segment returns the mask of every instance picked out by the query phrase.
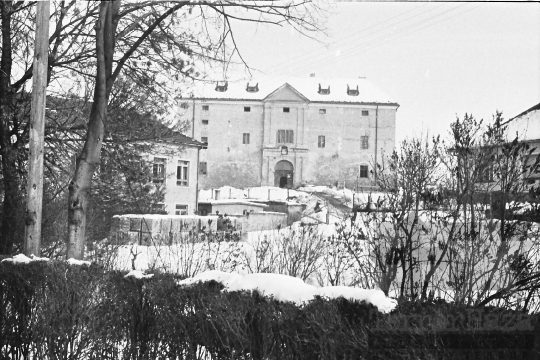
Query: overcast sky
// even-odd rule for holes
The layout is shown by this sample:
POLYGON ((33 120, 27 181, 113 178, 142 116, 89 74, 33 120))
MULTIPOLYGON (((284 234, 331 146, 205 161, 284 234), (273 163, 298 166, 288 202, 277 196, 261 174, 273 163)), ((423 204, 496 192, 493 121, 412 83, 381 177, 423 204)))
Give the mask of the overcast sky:
POLYGON ((286 27, 282 28, 248 24, 235 24, 238 45, 249 65, 271 76, 283 75, 307 76, 311 73, 324 77, 366 77, 401 104, 397 114, 396 140, 423 133, 447 135, 449 123, 467 112, 489 121, 496 110, 503 111, 505 118, 510 118, 540 102, 540 3, 442 3, 438 2, 424 3, 413 2, 403 3, 388 2, 376 3, 357 2, 352 3, 339 3, 333 6, 327 22, 329 37, 319 37, 326 45, 308 39, 286 27))

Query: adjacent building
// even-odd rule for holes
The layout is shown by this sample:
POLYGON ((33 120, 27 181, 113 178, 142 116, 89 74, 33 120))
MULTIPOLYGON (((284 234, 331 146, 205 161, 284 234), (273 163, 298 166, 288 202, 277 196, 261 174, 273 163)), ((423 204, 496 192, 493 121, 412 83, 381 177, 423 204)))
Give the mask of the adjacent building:
POLYGON ((161 185, 164 192, 164 198, 161 209, 171 215, 192 215, 197 212, 199 181, 199 171, 198 167, 201 149, 205 149, 205 144, 182 134, 174 132, 174 133, 166 137, 152 141, 153 145, 153 149, 152 153, 145 156, 152 161, 152 183, 161 185))
MULTIPOLYGON (((535 169, 535 164, 540 154, 540 104, 538 104, 501 124, 506 127, 506 141, 511 142, 517 137, 517 141, 525 143, 529 146, 528 150, 523 149, 515 162, 520 163, 514 169, 505 167, 517 165, 513 162, 508 163, 499 161, 502 167, 517 175, 525 181, 527 185, 536 185, 540 180, 540 170, 535 169)), ((499 191, 501 178, 497 173, 497 167, 490 156, 495 154, 502 155, 502 146, 509 143, 501 142, 498 146, 482 147, 476 149, 471 153, 473 157, 472 162, 467 168, 472 172, 478 171, 477 181, 485 185, 485 188, 491 191, 499 191)), ((511 158, 516 155, 511 154, 506 155, 511 158)), ((464 156, 462 161, 470 161, 464 156)), ((526 187, 521 190, 527 190, 526 187)), ((510 181, 505 177, 506 181, 510 181)))
MULTIPOLYGON (((540 103, 539 103, 507 121, 506 121, 508 137, 511 141, 517 134, 519 140, 529 143, 530 149, 534 149, 526 161, 530 165, 534 163, 539 155, 540 157, 540 103)), ((534 184, 540 181, 540 171, 537 170, 530 173, 527 178, 529 184, 534 184)))
POLYGON ((311 77, 301 78, 275 79, 234 83, 228 82, 196 85, 190 98, 181 99, 180 105, 185 111, 182 120, 190 123, 188 135, 207 144, 207 149, 200 151, 199 182, 201 187, 207 189, 228 185, 238 187, 269 185, 289 188, 302 184, 334 184, 339 181, 349 186, 368 186, 373 184, 376 174, 372 164, 394 151, 396 115, 398 104, 365 79, 327 79, 311 77))

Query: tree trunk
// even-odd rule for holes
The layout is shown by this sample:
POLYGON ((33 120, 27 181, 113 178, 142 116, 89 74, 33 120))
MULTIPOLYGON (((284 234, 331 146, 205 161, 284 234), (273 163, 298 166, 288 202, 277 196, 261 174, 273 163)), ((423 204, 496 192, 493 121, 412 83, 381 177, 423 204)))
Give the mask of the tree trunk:
POLYGON ((49 41, 48 36, 50 1, 43 1, 37 3, 35 47, 33 71, 32 104, 32 109, 30 122, 29 147, 29 155, 25 236, 24 252, 25 256, 35 255, 40 256, 43 191, 43 168, 44 146, 44 128, 47 80, 48 50, 49 41))
POLYGON ((104 123, 107 118, 107 109, 109 97, 112 86, 112 63, 115 43, 116 19, 121 1, 117 0, 112 2, 106 1, 101 2, 99 15, 96 26, 96 43, 97 71, 93 101, 88 125, 87 136, 81 154, 77 157, 75 173, 73 178, 69 185, 68 204, 68 227, 67 258, 82 259, 84 255, 86 216, 89 192, 91 187, 92 179, 96 167, 99 162, 104 133, 104 123))
POLYGON ((13 6, 11 1, 0 2, 1 29, 2 35, 2 45, 0 65, 0 154, 1 158, 4 196, 0 229, 0 254, 11 254, 15 240, 17 227, 21 208, 19 185, 20 183, 17 168, 17 153, 13 146, 10 130, 14 115, 13 105, 14 95, 11 86, 12 60, 12 53, 11 40, 12 36, 11 25, 11 14, 13 6))

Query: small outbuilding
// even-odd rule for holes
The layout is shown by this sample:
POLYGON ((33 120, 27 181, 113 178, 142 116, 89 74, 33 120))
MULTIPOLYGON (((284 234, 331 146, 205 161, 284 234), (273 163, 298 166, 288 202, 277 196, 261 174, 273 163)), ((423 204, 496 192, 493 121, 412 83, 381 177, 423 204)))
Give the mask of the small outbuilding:
POLYGON ((205 216, 210 214, 215 215, 245 215, 249 213, 266 211, 268 207, 266 204, 254 202, 235 199, 227 199, 225 200, 212 200, 199 202, 198 208, 200 215, 205 216))

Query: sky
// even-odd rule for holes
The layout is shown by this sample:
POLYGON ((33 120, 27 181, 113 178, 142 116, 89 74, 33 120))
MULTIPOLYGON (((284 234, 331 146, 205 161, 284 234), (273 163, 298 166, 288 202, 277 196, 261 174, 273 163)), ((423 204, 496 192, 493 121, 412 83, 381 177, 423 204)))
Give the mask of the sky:
MULTIPOLYGON (((303 36, 287 26, 282 27, 259 25, 251 23, 232 23, 237 43, 242 55, 250 67, 254 68, 253 77, 270 76, 288 76, 307 77, 313 72, 318 77, 352 78, 366 77, 399 104, 396 123, 396 140, 427 134, 447 136, 450 123, 467 113, 490 122, 496 111, 503 111, 503 118, 511 118, 540 102, 540 3, 435 2, 341 2, 330 5, 326 25, 328 35, 318 34, 317 41, 303 36)), ((231 77, 240 76, 233 71, 231 77)))

